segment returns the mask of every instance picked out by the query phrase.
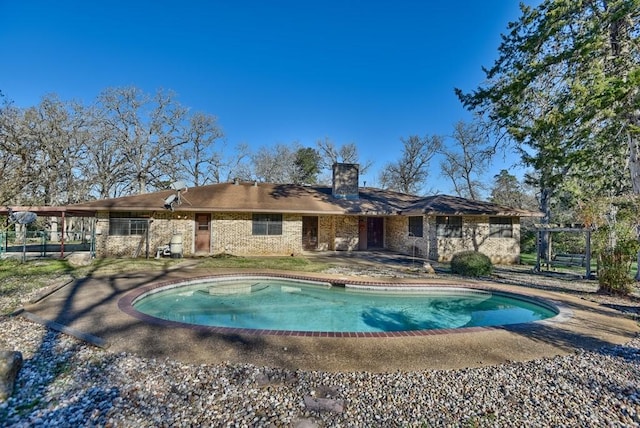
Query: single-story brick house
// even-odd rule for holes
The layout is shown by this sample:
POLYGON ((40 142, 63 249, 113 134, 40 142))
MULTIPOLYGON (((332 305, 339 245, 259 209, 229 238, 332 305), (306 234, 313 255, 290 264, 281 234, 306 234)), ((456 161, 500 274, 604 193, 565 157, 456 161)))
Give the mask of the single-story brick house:
POLYGON ((111 256, 156 255, 156 249, 172 242, 186 256, 226 253, 237 255, 290 255, 315 250, 348 251, 383 249, 444 261, 459 251, 474 249, 487 254, 494 262, 513 263, 519 260, 520 218, 540 215, 538 213, 444 195, 422 197, 368 187, 359 187, 358 164, 335 164, 333 170, 334 178, 332 187, 238 182, 208 185, 179 190, 166 190, 152 193, 95 201, 69 206, 74 211, 94 211, 96 218, 96 256, 111 256))

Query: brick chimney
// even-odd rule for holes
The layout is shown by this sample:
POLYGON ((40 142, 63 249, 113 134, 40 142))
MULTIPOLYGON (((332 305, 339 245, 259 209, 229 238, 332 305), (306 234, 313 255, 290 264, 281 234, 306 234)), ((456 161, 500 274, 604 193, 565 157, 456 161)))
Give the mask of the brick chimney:
POLYGON ((359 198, 359 164, 343 163, 333 163, 333 183, 332 194, 334 198, 354 200, 359 198))

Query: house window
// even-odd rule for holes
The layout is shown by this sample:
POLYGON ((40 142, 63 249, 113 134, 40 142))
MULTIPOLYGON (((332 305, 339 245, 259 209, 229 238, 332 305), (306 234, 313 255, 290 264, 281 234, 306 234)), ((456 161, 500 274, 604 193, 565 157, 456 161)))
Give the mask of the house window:
POLYGON ((457 238, 462 238, 462 217, 458 216, 436 216, 436 233, 438 237, 457 238))
POLYGON ((423 237, 423 216, 410 216, 408 219, 408 232, 410 237, 423 237))
POLYGON ((140 217, 138 213, 123 212, 117 213, 110 213, 109 224, 109 236, 119 236, 144 235, 147 230, 148 219, 140 217))
POLYGON ((513 238, 513 225, 511 217, 489 217, 489 232, 491 237, 500 238, 513 238))
POLYGON ((253 235, 282 235, 282 214, 253 214, 252 231, 253 235))

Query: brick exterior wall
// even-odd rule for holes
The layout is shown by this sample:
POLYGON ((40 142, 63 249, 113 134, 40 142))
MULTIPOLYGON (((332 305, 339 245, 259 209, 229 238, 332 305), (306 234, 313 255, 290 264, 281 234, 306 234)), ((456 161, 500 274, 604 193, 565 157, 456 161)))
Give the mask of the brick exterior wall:
POLYGON ((302 253, 302 215, 283 214, 282 235, 252 235, 252 221, 253 215, 249 213, 213 213, 212 218, 212 241, 211 250, 213 254, 226 253, 237 255, 294 255, 302 253))
MULTIPOLYGON (((252 236, 252 213, 214 213, 212 217, 212 253, 227 253, 239 255, 284 255, 299 254, 303 251, 302 244, 302 215, 283 214, 283 226, 282 235, 268 236, 252 236)), ((318 216, 318 239, 317 250, 324 251, 349 251, 356 250, 358 246, 358 218, 354 216, 318 216)))
POLYGON ((475 250, 481 252, 489 257, 493 263, 502 264, 519 263, 520 257, 520 226, 518 218, 514 218, 513 229, 513 238, 489 237, 489 216, 462 216, 462 238, 448 238, 436 236, 436 217, 429 217, 428 221, 429 259, 441 261, 449 261, 455 253, 468 250, 475 250))
MULTIPOLYGON (((485 216, 463 216, 462 238, 444 238, 436 236, 436 221, 434 216, 423 216, 423 238, 408 237, 408 217, 400 216, 385 217, 385 248, 396 252, 448 262, 455 253, 466 250, 477 250, 489 256, 494 263, 518 263, 520 255, 520 224, 514 219, 512 238, 499 238, 489 237, 489 218, 485 216)), ((257 236, 252 234, 252 213, 212 213, 211 232, 211 254, 228 253, 238 255, 296 255, 302 253, 302 216, 295 214, 283 214, 282 235, 257 236)), ((157 247, 168 244, 174 234, 182 234, 184 256, 194 255, 195 216, 191 213, 163 211, 154 213, 149 230, 149 250, 151 258, 155 256, 157 247)), ((318 251, 356 251, 359 246, 358 216, 318 216, 318 251)), ((96 252, 99 257, 112 256, 121 257, 146 256, 146 235, 109 236, 109 212, 101 212, 97 214, 96 231, 96 252)))
POLYGON ((339 251, 353 251, 358 249, 359 243, 358 220, 358 216, 334 216, 335 232, 333 240, 334 240, 334 250, 339 251))
POLYGON ((322 251, 335 250, 335 243, 334 239, 335 235, 335 216, 319 216, 318 227, 318 241, 317 250, 322 251))
MULTIPOLYGON (((164 211, 162 212, 154 212, 152 220, 149 224, 149 257, 155 257, 157 248, 169 244, 174 234, 181 234, 184 255, 192 254, 194 246, 194 215, 190 213, 164 211)), ((136 253, 141 257, 146 257, 147 241, 146 243, 147 234, 124 236, 109 235, 109 212, 98 212, 97 216, 96 229, 96 252, 99 257, 111 256, 120 257, 133 257, 136 253)))
POLYGON ((423 215, 423 237, 410 237, 408 233, 409 227, 409 221, 408 217, 398 217, 389 217, 385 219, 385 241, 386 247, 390 250, 418 257, 426 257, 428 253, 428 220, 423 215))

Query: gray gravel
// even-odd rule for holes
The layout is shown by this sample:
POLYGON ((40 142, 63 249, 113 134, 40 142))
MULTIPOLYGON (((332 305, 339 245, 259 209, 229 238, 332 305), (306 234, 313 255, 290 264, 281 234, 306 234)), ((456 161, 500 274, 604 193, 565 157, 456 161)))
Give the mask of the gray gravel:
POLYGON ((302 427, 325 426, 628 426, 640 426, 640 338, 625 345, 602 348, 599 352, 579 352, 573 355, 535 361, 461 370, 434 370, 377 374, 363 372, 335 373, 297 371, 233 364, 211 365, 191 365, 172 360, 145 359, 126 353, 116 354, 87 345, 71 337, 55 332, 21 318, 0 318, 0 348, 21 350, 25 358, 14 395, 0 406, 0 420, 5 426, 20 427, 43 426, 294 426, 302 427), (310 411, 309 399, 315 397, 333 405, 310 411))

